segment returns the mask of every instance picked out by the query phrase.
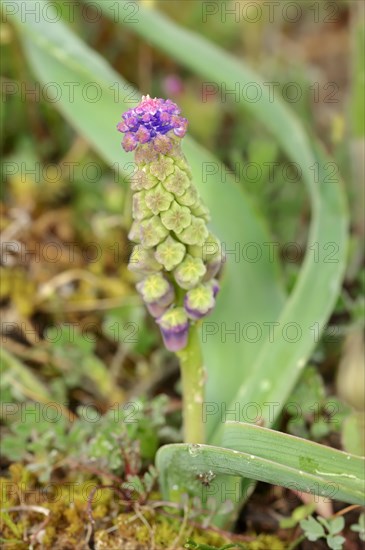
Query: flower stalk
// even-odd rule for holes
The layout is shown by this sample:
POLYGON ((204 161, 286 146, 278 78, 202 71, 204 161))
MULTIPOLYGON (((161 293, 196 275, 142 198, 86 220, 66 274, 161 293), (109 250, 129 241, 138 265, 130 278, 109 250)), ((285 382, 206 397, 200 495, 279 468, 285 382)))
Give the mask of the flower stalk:
POLYGON ((121 144, 125 150, 135 152, 136 169, 131 184, 133 194, 132 207, 133 223, 128 237, 136 243, 129 261, 129 268, 139 276, 137 287, 149 311, 159 326, 165 347, 178 355, 181 365, 183 392, 184 436, 186 442, 197 443, 204 442, 202 411, 204 384, 203 364, 197 327, 197 323, 213 310, 219 286, 216 277, 221 267, 222 259, 220 242, 208 229, 209 213, 192 180, 191 170, 181 149, 181 141, 187 130, 187 120, 180 115, 180 109, 171 101, 145 96, 139 105, 123 114, 123 119, 116 128, 125 135, 121 144))
POLYGON ((187 346, 177 353, 180 361, 183 402, 184 434, 184 441, 195 444, 205 442, 205 432, 202 413, 202 409, 204 398, 204 376, 203 360, 199 336, 198 325, 196 324, 190 328, 187 346))

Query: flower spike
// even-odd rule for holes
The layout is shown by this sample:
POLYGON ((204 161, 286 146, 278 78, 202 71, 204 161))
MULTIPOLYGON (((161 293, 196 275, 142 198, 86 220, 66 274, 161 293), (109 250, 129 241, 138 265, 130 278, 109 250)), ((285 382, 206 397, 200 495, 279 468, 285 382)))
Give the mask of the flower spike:
POLYGON ((131 182, 133 212, 133 223, 128 237, 136 243, 129 261, 129 268, 141 277, 136 286, 149 311, 159 325, 166 348, 175 353, 185 348, 188 341, 190 325, 210 313, 214 307, 219 286, 215 278, 222 264, 220 241, 208 231, 209 212, 192 181, 191 170, 181 149, 181 140, 186 133, 188 122, 180 113, 180 108, 169 99, 153 98, 144 95, 139 105, 125 112, 117 126, 118 131, 124 134, 122 145, 125 151, 135 151, 136 170, 131 182))

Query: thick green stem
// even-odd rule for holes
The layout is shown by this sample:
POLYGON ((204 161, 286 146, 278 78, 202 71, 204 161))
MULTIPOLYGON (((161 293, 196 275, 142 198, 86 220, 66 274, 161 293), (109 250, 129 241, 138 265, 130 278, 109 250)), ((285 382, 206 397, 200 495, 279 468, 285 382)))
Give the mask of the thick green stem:
POLYGON ((183 408, 184 436, 184 441, 188 443, 205 443, 205 437, 202 410, 204 398, 204 374, 203 363, 198 326, 195 325, 190 327, 188 344, 184 349, 177 353, 180 361, 182 384, 183 408))

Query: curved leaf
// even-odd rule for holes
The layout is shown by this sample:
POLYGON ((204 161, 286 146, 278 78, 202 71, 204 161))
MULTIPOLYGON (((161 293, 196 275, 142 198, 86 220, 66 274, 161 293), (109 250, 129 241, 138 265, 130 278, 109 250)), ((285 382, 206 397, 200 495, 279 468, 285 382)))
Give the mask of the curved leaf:
MULTIPOLYGON (((341 284, 346 262, 348 223, 346 200, 340 179, 332 180, 326 170, 329 159, 317 146, 311 143, 298 119, 280 99, 271 100, 269 90, 262 79, 241 60, 235 58, 204 38, 179 26, 160 13, 139 3, 135 22, 121 17, 120 22, 203 78, 219 86, 224 83, 227 89, 234 89, 238 81, 242 88, 249 83, 255 83, 262 93, 257 102, 241 102, 235 104, 236 108, 249 111, 266 126, 292 161, 296 162, 301 169, 311 200, 312 216, 306 256, 296 285, 279 317, 271 315, 263 316, 257 312, 262 302, 254 303, 250 300, 251 293, 256 293, 256 280, 249 277, 245 278, 243 266, 238 267, 242 277, 242 284, 246 290, 244 299, 235 307, 235 313, 228 318, 220 317, 231 330, 238 321, 240 331, 246 322, 258 323, 266 337, 264 345, 249 343, 239 336, 235 342, 232 336, 227 336, 227 341, 204 346, 204 353, 209 371, 207 386, 207 401, 218 406, 218 412, 208 418, 210 442, 220 443, 222 435, 222 407, 234 411, 237 404, 257 403, 262 410, 261 418, 265 425, 271 425, 291 392, 316 343, 316 337, 322 330, 332 310, 341 284), (299 341, 290 342, 286 332, 288 326, 294 323, 299 327, 299 341), (265 322, 279 323, 274 340, 265 329, 265 322), (276 415, 272 416, 264 406, 266 402, 277 403, 276 415)), ((97 1, 106 16, 110 16, 112 4, 110 0, 97 1)), ((242 217, 234 218, 228 210, 226 215, 231 216, 232 224, 242 223, 242 217)), ((269 299, 268 306, 270 313, 274 310, 269 299)), ((213 319, 218 319, 219 310, 213 319)))
MULTIPOLYGON (((289 488, 290 489, 355 504, 364 504, 364 460, 352 455, 346 455, 340 451, 330 449, 330 457, 325 453, 321 455, 322 448, 316 452, 318 473, 307 470, 305 466, 300 470, 292 465, 291 460, 286 460, 285 452, 277 461, 278 455, 268 458, 269 451, 260 455, 263 446, 271 444, 278 432, 273 432, 268 436, 260 434, 255 440, 261 440, 257 453, 251 449, 246 452, 206 445, 172 444, 160 448, 157 454, 156 465, 161 474, 161 485, 163 492, 171 498, 177 497, 188 490, 195 496, 199 495, 204 503, 209 496, 215 498, 217 504, 228 500, 239 501, 243 496, 237 484, 228 487, 225 481, 226 476, 235 478, 239 476, 289 488), (353 476, 352 482, 337 475, 338 469, 336 465, 346 460, 346 456, 351 456, 353 476), (332 473, 337 477, 327 478, 332 473)), ((281 446, 283 451, 290 449, 289 457, 295 456, 297 441, 289 441, 284 444, 275 440, 273 444, 281 446)), ((311 457, 313 443, 303 440, 302 444, 304 456, 311 457)), ((280 434, 284 437, 292 437, 280 434)))

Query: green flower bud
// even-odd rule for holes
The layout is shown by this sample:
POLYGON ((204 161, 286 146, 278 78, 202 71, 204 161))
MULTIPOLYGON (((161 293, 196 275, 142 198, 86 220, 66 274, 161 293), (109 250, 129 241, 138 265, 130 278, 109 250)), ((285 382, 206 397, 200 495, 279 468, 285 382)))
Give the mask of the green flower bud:
POLYGON ((177 196, 183 195, 190 185, 190 181, 188 177, 185 172, 176 167, 174 171, 164 182, 164 187, 169 191, 173 193, 177 196))
POLYGON ((136 243, 140 243, 141 242, 140 233, 140 224, 138 221, 134 221, 132 224, 129 232, 128 235, 129 240, 130 240, 136 243))
POLYGON ((135 153, 135 157, 136 163, 140 165, 147 164, 148 164, 157 160, 158 160, 158 153, 155 149, 152 143, 145 143, 147 144, 140 145, 137 149, 135 153))
POLYGON ((175 163, 176 166, 185 172, 189 179, 190 181, 192 178, 192 173, 190 167, 187 162, 185 157, 182 152, 181 157, 176 158, 175 163))
POLYGON ((170 139, 172 146, 171 151, 170 149, 169 155, 180 168, 180 164, 185 161, 185 165, 186 163, 187 165, 185 157, 182 151, 180 142, 179 138, 174 139, 173 135, 170 139))
POLYGON ((179 265, 182 261, 184 257, 186 252, 186 248, 183 244, 178 242, 169 235, 165 241, 158 245, 155 253, 155 257, 158 262, 163 265, 166 271, 170 271, 179 265))
POLYGON ((159 216, 154 216, 139 222, 140 231, 139 234, 142 245, 147 248, 150 248, 155 246, 165 239, 168 234, 168 230, 166 228, 161 222, 159 216))
POLYGON ((189 208, 180 205, 175 201, 173 201, 168 211, 161 213, 161 219, 164 226, 169 230, 171 230, 178 234, 184 229, 190 225, 191 220, 191 216, 189 208))
POLYGON ((160 273, 156 273, 150 275, 143 280, 137 284, 137 288, 142 296, 144 301, 148 303, 156 302, 166 295, 170 289, 171 285, 167 279, 160 273))
POLYGON ((193 216, 191 218, 191 224, 179 234, 179 239, 184 243, 190 245, 203 245, 209 233, 204 220, 193 216))
POLYGON ((145 197, 145 202, 148 207, 153 213, 153 214, 158 215, 162 211, 167 211, 173 199, 173 195, 164 189, 160 182, 156 187, 146 192, 145 197))
POLYGON ((205 204, 201 201, 199 201, 201 202, 192 208, 192 213, 195 216, 203 218, 206 222, 209 222, 211 218, 210 219, 210 214, 209 210, 205 204))
POLYGON ((152 176, 151 174, 147 173, 143 170, 137 170, 134 174, 132 178, 132 182, 131 187, 133 191, 138 191, 144 189, 148 190, 152 188, 157 185, 158 179, 152 176))
POLYGON ((188 247, 188 251, 192 256, 202 258, 204 262, 209 262, 215 260, 221 260, 222 255, 221 244, 218 238, 210 232, 208 236, 202 245, 196 245, 188 247))
POLYGON ((149 166, 150 174, 159 179, 157 180, 163 181, 171 174, 174 172, 174 163, 172 159, 163 155, 159 155, 159 160, 152 162, 149 166))
POLYGON ((146 192, 141 190, 140 192, 134 193, 132 201, 132 215, 135 220, 141 220, 152 216, 152 212, 148 207, 145 200, 146 192))
POLYGON ((203 245, 203 261, 222 260, 222 248, 220 240, 213 234, 210 232, 207 238, 203 245))
POLYGON ((162 270, 162 266, 156 259, 152 250, 143 248, 141 245, 135 245, 132 250, 128 265, 128 269, 132 271, 145 274, 155 272, 162 270))
POLYGON ((185 258, 181 264, 175 269, 174 274, 176 281, 180 287, 186 289, 190 289, 196 286, 202 279, 206 272, 206 268, 203 262, 200 258, 193 258, 191 255, 187 254, 185 258))
POLYGON ((184 299, 184 306, 190 318, 197 320, 205 316, 211 312, 214 307, 215 303, 214 294, 213 289, 211 285, 206 285, 202 284, 193 289, 188 291, 184 299))
POLYGON ((148 310, 153 317, 157 318, 164 314, 174 301, 175 297, 175 293, 173 285, 159 273, 149 276, 145 279, 137 284, 137 288, 146 304, 148 310))
POLYGON ((176 200, 179 204, 190 207, 196 204, 199 199, 198 191, 194 185, 190 185, 187 189, 183 195, 179 196, 176 197, 176 200))

